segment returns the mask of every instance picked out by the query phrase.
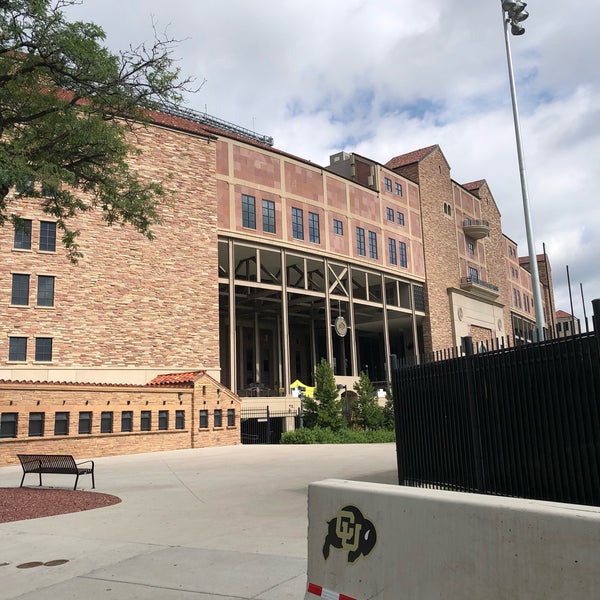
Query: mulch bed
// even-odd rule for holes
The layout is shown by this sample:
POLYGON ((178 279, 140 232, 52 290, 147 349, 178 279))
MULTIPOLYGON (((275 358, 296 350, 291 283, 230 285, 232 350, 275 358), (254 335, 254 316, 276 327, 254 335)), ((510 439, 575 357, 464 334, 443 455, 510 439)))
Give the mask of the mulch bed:
POLYGON ((83 511, 118 504, 122 500, 114 495, 86 491, 50 488, 38 488, 19 487, 15 488, 0 488, 0 523, 30 519, 83 511))

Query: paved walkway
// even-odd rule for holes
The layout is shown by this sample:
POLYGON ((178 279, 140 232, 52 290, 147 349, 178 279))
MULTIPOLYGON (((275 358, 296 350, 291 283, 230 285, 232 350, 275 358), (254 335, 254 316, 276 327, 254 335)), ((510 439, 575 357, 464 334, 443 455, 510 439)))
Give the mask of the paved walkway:
MULTIPOLYGON (((96 598, 122 600, 197 600, 216 599, 303 600, 306 586, 307 530, 307 484, 329 477, 397 484, 395 444, 368 445, 248 446, 186 450, 104 458, 96 460, 96 491, 117 495, 123 500, 115 506, 71 514, 0 524, 0 599, 44 600, 96 598), (51 564, 25 569, 16 566, 35 561, 51 564), (52 561, 68 561, 52 567, 52 561)), ((20 467, 0 467, 0 487, 18 486, 21 475, 20 467)), ((72 487, 73 477, 47 476, 45 484, 72 487)), ((89 477, 81 478, 83 489, 90 489, 89 477)))

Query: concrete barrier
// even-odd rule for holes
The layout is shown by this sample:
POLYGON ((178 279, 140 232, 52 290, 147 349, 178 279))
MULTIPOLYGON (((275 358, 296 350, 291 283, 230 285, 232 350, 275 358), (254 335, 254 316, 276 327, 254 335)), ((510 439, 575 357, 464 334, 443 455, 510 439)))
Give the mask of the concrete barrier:
POLYGON ((527 500, 330 479, 310 484, 308 495, 308 579, 305 600, 321 597, 330 600, 488 600, 526 599, 531 600, 591 600, 600 597, 600 508, 527 500))

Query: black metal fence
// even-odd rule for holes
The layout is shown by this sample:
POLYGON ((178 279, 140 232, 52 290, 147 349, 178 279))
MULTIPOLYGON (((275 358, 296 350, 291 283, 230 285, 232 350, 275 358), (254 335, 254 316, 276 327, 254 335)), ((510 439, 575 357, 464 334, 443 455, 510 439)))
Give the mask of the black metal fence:
MULTIPOLYGON (((598 333, 600 320, 595 313, 596 332, 513 347, 495 348, 485 352, 471 353, 472 345, 467 343, 465 356, 447 358, 424 364, 400 367, 393 372, 398 467, 400 484, 600 506, 600 337, 598 333)), ((595 301, 594 306, 600 317, 600 301, 595 301)))
POLYGON ((271 411, 268 405, 264 407, 241 408, 241 440, 243 444, 279 444, 283 432, 287 430, 286 423, 286 419, 293 419, 294 423, 293 428, 299 428, 299 415, 295 412, 289 410, 271 411))

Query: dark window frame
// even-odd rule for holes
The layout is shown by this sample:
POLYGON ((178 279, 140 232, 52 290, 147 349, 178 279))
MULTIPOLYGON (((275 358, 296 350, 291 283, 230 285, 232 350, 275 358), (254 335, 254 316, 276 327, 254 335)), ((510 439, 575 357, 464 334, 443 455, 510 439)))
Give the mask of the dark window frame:
POLYGON ((386 207, 386 217, 388 221, 393 222, 394 222, 395 218, 394 213, 394 209, 390 207, 386 207))
POLYGON ((11 296, 11 305, 16 306, 29 306, 30 282, 30 274, 12 273, 11 296))
POLYGON ((52 362, 53 358, 53 338, 47 337, 35 337, 35 362, 52 362))
POLYGON ((92 411, 80 411, 78 417, 78 434, 91 434, 92 429, 92 425, 93 415, 92 411))
POLYGON ((242 227, 250 229, 256 229, 256 201, 255 197, 247 194, 242 194, 242 227))
POLYGON ((369 254, 369 258, 377 260, 378 258, 377 237, 377 233, 369 230, 368 232, 369 254))
POLYGON ((230 427, 235 427, 235 409, 233 409, 229 408, 228 410, 227 408, 227 426, 230 427))
POLYGON ((133 432, 133 411, 129 410, 127 411, 121 411, 121 432, 133 432))
POLYGON ((15 224, 13 248, 23 250, 31 250, 32 229, 33 221, 30 219, 22 219, 20 224, 15 224))
POLYGON ((114 411, 102 411, 100 417, 100 433, 113 433, 114 429, 114 411))
POLYGON ((27 359, 27 348, 28 338, 23 336, 10 336, 9 339, 9 349, 8 362, 25 362, 27 359))
POLYGON ((401 267, 406 268, 408 267, 407 250, 407 246, 405 242, 400 241, 399 244, 399 263, 401 267))
POLYGON ((18 412, 2 412, 0 415, 0 438, 16 438, 18 431, 18 412))
POLYGON ((209 411, 206 409, 200 409, 199 412, 199 429, 208 429, 209 425, 208 421, 209 417, 209 411))
POLYGON ((42 275, 38 275, 37 290, 37 306, 50 307, 54 307, 55 281, 55 276, 42 275))
POLYGON ((357 254, 361 256, 366 256, 366 246, 365 229, 357 226, 356 229, 356 234, 357 254))
POLYGON ((262 209, 263 231, 267 233, 276 233, 276 223, 275 202, 271 200, 263 199, 262 202, 262 209))
POLYGON ((185 410, 176 410, 175 413, 175 429, 185 429, 185 410))
POLYGON ((54 435, 69 435, 69 427, 70 413, 66 411, 55 412, 54 427, 54 435))
POLYGON ((405 217, 403 212, 401 211, 397 211, 397 221, 398 225, 403 226, 405 226, 405 217))
POLYGON ((214 428, 222 428, 222 409, 214 409, 213 414, 213 424, 214 428))
POLYGON ((308 212, 309 241, 316 244, 320 244, 320 218, 318 213, 308 212))
POLYGON ((333 230, 334 234, 339 235, 343 235, 343 223, 341 220, 333 218, 333 230))
POLYGON ((388 238, 388 246, 389 260, 390 264, 395 265, 397 265, 397 263, 396 240, 392 238, 388 238))
POLYGON ((39 250, 43 252, 56 252, 56 222, 48 221, 40 221, 40 233, 38 245, 39 250))
POLYGON ((158 430, 164 431, 169 429, 169 410, 158 410, 158 430))
POLYGON ((143 410, 140 414, 140 431, 152 431, 152 411, 148 410, 143 410))
POLYGON ((401 197, 403 196, 403 192, 402 185, 400 182, 395 182, 395 194, 401 197))
POLYGON ((384 177, 384 182, 385 190, 388 192, 392 192, 392 181, 390 178, 386 177, 384 177))
POLYGON ((296 207, 291 207, 292 236, 295 239, 304 240, 303 210, 296 207))
POLYGON ((43 437, 45 428, 45 412, 40 412, 36 411, 29 413, 28 433, 28 437, 43 437))

